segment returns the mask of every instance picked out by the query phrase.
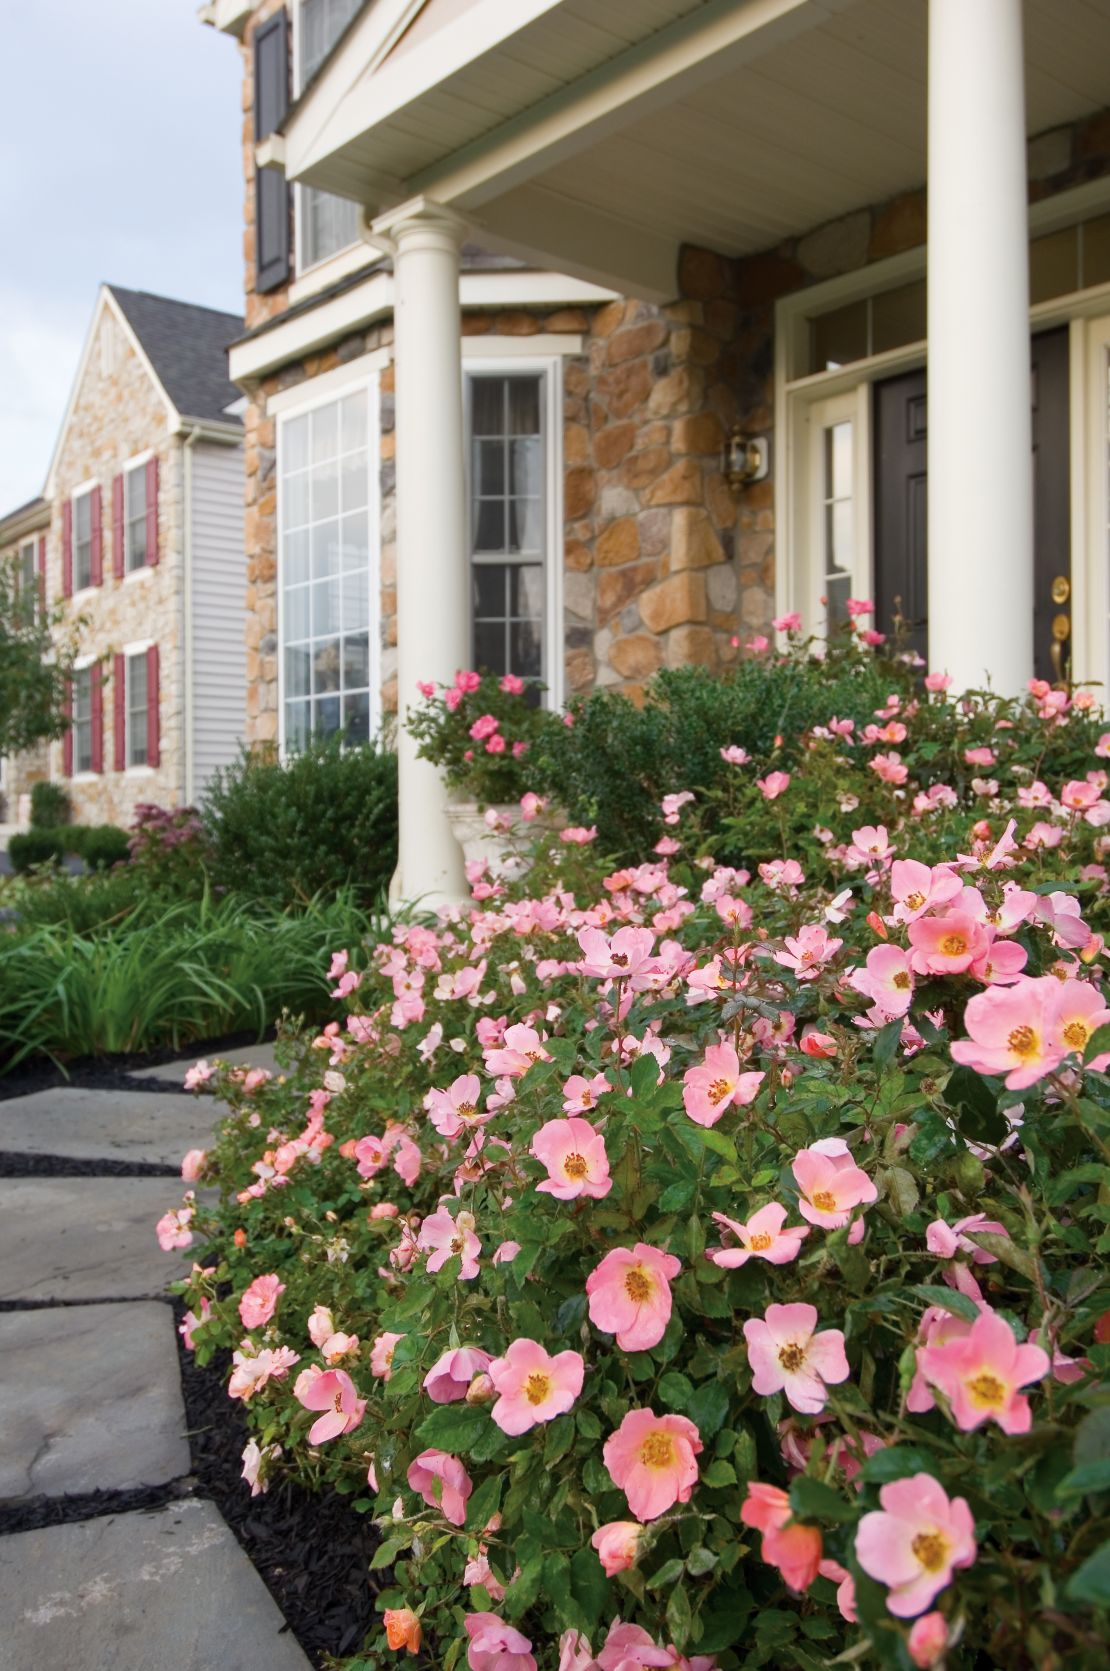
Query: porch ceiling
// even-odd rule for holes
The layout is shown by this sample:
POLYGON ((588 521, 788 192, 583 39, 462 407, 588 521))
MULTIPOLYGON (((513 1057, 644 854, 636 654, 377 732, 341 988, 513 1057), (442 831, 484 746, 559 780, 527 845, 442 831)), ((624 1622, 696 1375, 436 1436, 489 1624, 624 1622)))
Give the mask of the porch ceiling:
MULTIPOLYGON (((419 192, 457 208, 487 244, 578 276, 658 299, 674 294, 677 248, 686 241, 735 255, 758 251, 847 212, 921 184, 925 177, 927 0, 605 0, 515 0, 521 26, 507 37, 486 0, 449 1, 446 22, 360 76, 352 63, 335 65, 287 124, 287 168, 290 175, 361 200, 372 215, 419 192)), ((1110 106, 1110 0, 1025 0, 1027 127, 1032 135, 1110 106)))

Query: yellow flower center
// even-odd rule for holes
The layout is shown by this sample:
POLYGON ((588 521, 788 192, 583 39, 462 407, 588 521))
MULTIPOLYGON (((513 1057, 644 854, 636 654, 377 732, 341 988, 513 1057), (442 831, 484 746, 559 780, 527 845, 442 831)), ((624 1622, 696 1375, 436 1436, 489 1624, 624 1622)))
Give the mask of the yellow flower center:
POLYGON ((904 903, 908 909, 916 911, 921 909, 925 904, 925 896, 919 892, 916 891, 909 894, 906 898, 904 903))
POLYGON ((943 1569, 947 1563, 948 1553, 948 1540, 938 1532, 919 1533, 913 1540, 911 1547, 913 1553, 925 1570, 931 1574, 943 1569))
POLYGON ((476 1113, 476 1109, 475 1105, 469 1102, 461 1102, 457 1108, 457 1114, 461 1119, 466 1120, 472 1119, 476 1113))
POLYGON ((628 965, 628 958, 626 954, 622 954, 610 953, 610 959, 611 963, 620 968, 626 968, 628 965))
POLYGON ((710 1101, 715 1105, 729 1096, 733 1088, 732 1082, 726 1078, 719 1078, 711 1083, 707 1093, 710 1101))
POLYGON ((909 989, 911 982, 908 972, 903 970, 896 973, 893 978, 892 985, 899 990, 905 990, 909 989))
POLYGON ((811 1198, 813 1206, 824 1212, 833 1212, 837 1210, 837 1204, 835 1196, 829 1191, 818 1191, 811 1198))
POLYGON ((773 1239, 771 1235, 765 1232, 761 1232, 754 1235, 749 1238, 749 1247, 751 1251, 756 1252, 764 1251, 772 1245, 773 1239))
POLYGON ((1084 1048, 1090 1035, 1090 1030, 1082 1020, 1074 1019, 1065 1024, 1062 1030, 1063 1038, 1071 1049, 1078 1050, 1084 1048))
POLYGON ((571 1153, 566 1156, 563 1163, 564 1174, 571 1179, 583 1179, 587 1174, 588 1168, 586 1160, 579 1153, 571 1153))
POLYGON ((537 1406, 544 1402, 550 1395, 552 1383, 549 1375, 540 1371, 533 1371, 527 1377, 524 1383, 524 1390, 526 1398, 531 1405, 537 1406))
POLYGON ((950 932, 942 937, 939 943, 939 947, 943 955, 951 957, 961 956, 967 951, 967 937, 957 932, 950 932))
POLYGON ((671 1435, 664 1431, 655 1431, 646 1438, 640 1447, 640 1461, 647 1467, 661 1469, 672 1467, 675 1462, 674 1442, 671 1435))
POLYGON ((336 1413, 342 1413, 342 1392, 337 1392, 334 1396, 334 1409, 336 1413))
POLYGON ((464 1246, 464 1241, 462 1237, 457 1235, 451 1239, 450 1250, 452 1254, 462 1254, 464 1246))
POLYGON ((1007 1041, 1010 1050, 1019 1057, 1029 1057, 1037 1055, 1039 1044, 1037 1035, 1032 1027, 1023 1024, 1018 1026, 1009 1033, 1007 1041))
POLYGON ((649 1299, 653 1290, 653 1285, 650 1279, 641 1268, 636 1267, 629 1270, 626 1274, 624 1282, 626 1292, 631 1300, 637 1303, 642 1303, 649 1299))
POLYGON ((974 1402, 983 1407, 995 1407, 1003 1402, 1006 1390, 1002 1382, 990 1372, 983 1371, 968 1383, 968 1390, 974 1402))
POLYGON ((803 1367, 806 1359, 805 1347, 795 1342, 791 1342, 780 1348, 778 1354, 780 1364, 787 1373, 796 1373, 803 1367))

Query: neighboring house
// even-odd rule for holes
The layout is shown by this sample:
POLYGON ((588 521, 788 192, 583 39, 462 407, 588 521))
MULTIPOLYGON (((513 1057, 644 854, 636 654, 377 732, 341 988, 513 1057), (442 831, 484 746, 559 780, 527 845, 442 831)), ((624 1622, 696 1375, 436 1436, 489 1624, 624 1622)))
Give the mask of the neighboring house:
MULTIPOLYGON (((238 316, 114 286, 102 286, 34 524, 35 556, 44 605, 84 622, 70 695, 71 726, 65 737, 34 758, 9 763, 17 800, 37 774, 67 782, 75 821, 129 823, 136 802, 170 805, 197 800, 213 770, 235 758, 244 732, 246 679, 243 433, 240 395, 227 379, 227 346, 243 329, 238 316)), ((16 512, 0 526, 15 532, 16 512)))
MULTIPOLYGON (((960 684, 1110 674, 1110 8, 1098 0, 824 0, 483 0, 215 0, 201 15, 242 38, 247 85, 248 335, 232 350, 232 375, 248 393, 250 607, 261 658, 247 697, 258 739, 346 723, 344 631, 369 630, 368 716, 466 661, 541 673, 558 697, 599 683, 635 691, 657 667, 693 662, 722 669, 779 615, 798 610, 810 630, 842 617, 848 596, 874 596, 880 629, 906 621, 913 645, 960 684), (370 469, 368 552, 327 531, 348 513, 329 483, 347 469, 337 404, 348 377, 363 377, 379 469, 370 469), (326 601, 350 562, 350 618, 326 601), (475 248, 519 265, 475 272, 475 248)), ((403 891, 456 895, 460 885, 437 782, 401 742, 403 891)))
MULTIPOLYGON (((37 613, 44 608, 47 538, 50 521, 50 504, 41 495, 0 518, 0 564, 13 564, 16 577, 16 599, 20 607, 37 613)), ((49 775, 49 750, 44 744, 9 758, 0 755, 0 826, 18 826, 27 822, 30 791, 34 783, 49 775)))

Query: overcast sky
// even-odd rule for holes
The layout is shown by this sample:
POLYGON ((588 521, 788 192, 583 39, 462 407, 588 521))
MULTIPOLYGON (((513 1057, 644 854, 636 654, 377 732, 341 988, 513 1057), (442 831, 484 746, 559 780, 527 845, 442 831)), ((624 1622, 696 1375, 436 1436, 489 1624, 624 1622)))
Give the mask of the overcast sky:
POLYGON ((237 312, 242 308, 242 205, 239 49, 236 41, 198 23, 197 0, 27 0, 3 6, 5 83, 0 102, 0 515, 40 492, 101 280, 237 312))

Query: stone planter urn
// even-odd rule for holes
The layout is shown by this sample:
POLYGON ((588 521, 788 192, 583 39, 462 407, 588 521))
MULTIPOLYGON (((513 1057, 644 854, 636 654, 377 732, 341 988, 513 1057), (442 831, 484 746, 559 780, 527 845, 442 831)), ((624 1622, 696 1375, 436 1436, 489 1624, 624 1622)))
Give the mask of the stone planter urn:
POLYGON ((515 802, 483 806, 473 800, 451 799, 447 805, 448 822, 466 861, 486 861, 492 876, 502 880, 514 880, 526 874, 531 865, 531 857, 527 850, 534 834, 541 830, 557 828, 559 822, 548 813, 528 822, 524 820, 519 805, 515 802))

